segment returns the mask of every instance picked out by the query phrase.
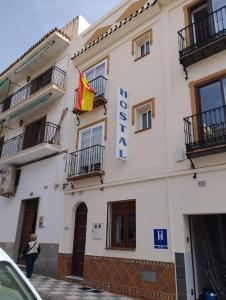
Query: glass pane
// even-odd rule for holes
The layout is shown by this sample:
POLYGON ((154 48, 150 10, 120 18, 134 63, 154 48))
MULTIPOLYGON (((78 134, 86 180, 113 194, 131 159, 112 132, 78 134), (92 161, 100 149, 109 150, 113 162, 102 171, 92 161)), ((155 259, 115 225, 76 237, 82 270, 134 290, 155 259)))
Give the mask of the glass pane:
POLYGON ((103 126, 99 126, 92 129, 91 145, 92 146, 97 145, 99 145, 97 144, 102 145, 102 130, 103 126))
POLYGON ((202 112, 200 120, 201 129, 203 133, 204 136, 213 137, 217 134, 218 135, 220 127, 223 126, 224 128, 224 109, 218 107, 222 107, 223 103, 223 99, 221 90, 221 86, 220 81, 218 81, 202 87, 199 90, 201 110, 202 112))
POLYGON ((226 77, 223 81, 224 97, 224 106, 226 103, 226 77))
POLYGON ((151 111, 148 111, 148 128, 152 127, 151 126, 151 111))
POLYGON ((216 10, 221 8, 226 5, 225 0, 212 0, 213 10, 213 11, 217 11, 216 10))
POLYGON ((91 129, 89 129, 84 131, 81 134, 81 149, 83 149, 92 146, 90 145, 91 129))
POLYGON ((141 57, 145 55, 145 45, 144 44, 140 46, 140 53, 141 51, 140 55, 141 57))
POLYGON ((223 104, 221 89, 220 82, 218 81, 207 85, 200 88, 199 87, 199 92, 201 104, 201 108, 202 112, 203 112, 222 106, 223 104))
POLYGON ((146 54, 150 53, 150 42, 148 40, 146 43, 146 54))
POLYGON ((146 129, 147 127, 147 113, 146 112, 142 114, 142 129, 146 129))
POLYGON ((105 63, 103 63, 101 64, 95 68, 95 78, 99 77, 100 76, 105 76, 105 63))
POLYGON ((208 11, 207 3, 202 5, 197 7, 192 10, 191 13, 192 23, 194 23, 194 24, 191 29, 192 29, 191 36, 193 36, 193 41, 194 43, 198 43, 202 41, 204 41, 210 37, 210 27, 209 23, 208 18, 206 18, 209 12, 208 11))
MULTIPOLYGON (((91 153, 90 158, 91 166, 93 170, 100 170, 101 164, 101 157, 102 159, 101 152, 101 148, 97 146, 90 149, 91 153)), ((102 126, 98 126, 98 127, 92 129, 91 146, 100 145, 102 145, 102 126)))
POLYGON ((86 78, 88 82, 94 79, 94 73, 95 75, 94 70, 94 69, 91 70, 85 73, 86 77, 86 78))
POLYGON ((135 244, 136 242, 136 218, 135 214, 129 214, 128 217, 128 240, 129 244, 135 244))
POLYGON ((35 300, 36 298, 30 290, 10 264, 9 264, 5 262, 0 262, 0 299, 5 300, 35 300))
POLYGON ((124 242, 124 217, 122 216, 117 216, 116 219, 116 244, 123 244, 124 242))
POLYGON ((212 0, 213 7, 213 11, 220 10, 216 12, 215 11, 214 16, 215 32, 218 32, 223 30, 226 29, 226 8, 222 9, 219 9, 225 6, 226 4, 225 0, 212 0))

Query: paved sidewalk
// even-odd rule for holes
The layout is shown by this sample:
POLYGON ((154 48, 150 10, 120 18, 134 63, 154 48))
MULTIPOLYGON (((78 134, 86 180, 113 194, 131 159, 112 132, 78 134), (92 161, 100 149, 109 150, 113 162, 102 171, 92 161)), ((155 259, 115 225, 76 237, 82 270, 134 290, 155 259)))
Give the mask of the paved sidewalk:
POLYGON ((98 299, 107 300, 132 300, 132 298, 127 297, 113 294, 108 292, 91 288, 87 288, 79 285, 66 282, 61 280, 57 280, 52 278, 39 275, 33 275, 31 281, 32 284, 39 293, 43 300, 79 300, 77 299, 86 300, 94 300, 98 299))

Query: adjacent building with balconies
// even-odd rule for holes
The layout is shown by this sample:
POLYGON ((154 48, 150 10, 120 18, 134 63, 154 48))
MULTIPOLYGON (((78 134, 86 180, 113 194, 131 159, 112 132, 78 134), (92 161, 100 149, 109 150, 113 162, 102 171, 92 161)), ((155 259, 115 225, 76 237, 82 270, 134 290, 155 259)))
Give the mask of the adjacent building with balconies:
POLYGON ((71 108, 67 106, 66 97, 71 97, 67 89, 70 79, 67 74, 72 64, 70 59, 72 43, 78 37, 78 33, 89 25, 82 17, 77 17, 60 30, 56 28, 48 33, 17 60, 0 74, 0 196, 0 246, 7 250, 17 263, 24 265, 25 261, 20 256, 25 247, 31 233, 37 233, 42 250, 36 271, 45 274, 56 276, 56 267, 62 217, 64 195, 63 190, 64 175, 67 153, 67 147, 63 137, 63 130, 67 130, 65 123, 71 108))

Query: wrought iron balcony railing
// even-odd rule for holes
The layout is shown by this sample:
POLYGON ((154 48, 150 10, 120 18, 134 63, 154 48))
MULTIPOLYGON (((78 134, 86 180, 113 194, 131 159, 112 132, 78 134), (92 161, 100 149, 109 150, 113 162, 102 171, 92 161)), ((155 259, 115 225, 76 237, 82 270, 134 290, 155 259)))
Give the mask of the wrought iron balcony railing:
POLYGON ((226 105, 216 108, 194 115, 184 118, 184 127, 185 137, 186 151, 189 152, 206 149, 218 146, 226 145, 226 105))
POLYGON ((90 81, 89 82, 90 85, 93 89, 95 93, 94 96, 96 98, 100 97, 104 97, 106 89, 106 85, 107 79, 103 76, 101 75, 90 81))
POLYGON ((102 174, 104 173, 103 168, 103 156, 104 146, 100 145, 96 145, 80 150, 76 151, 70 154, 69 158, 68 171, 68 178, 83 176, 87 175, 88 176, 92 174, 95 175, 102 174))
POLYGON ((60 126, 54 124, 50 122, 46 122, 32 129, 30 129, 21 134, 3 142, 0 145, 0 155, 1 159, 7 158, 15 155, 23 150, 30 148, 39 144, 46 143, 52 144, 59 145, 60 141, 60 126))
POLYGON ((31 95, 48 85, 52 83, 62 88, 64 87, 64 85, 66 73, 62 70, 55 66, 54 66, 48 70, 34 79, 29 83, 8 97, 0 103, 0 112, 3 112, 13 107, 17 104, 21 102, 31 95))
MULTIPOLYGON (((178 32, 179 52, 180 58, 190 54, 198 49, 210 44, 219 40, 226 36, 226 6, 225 6, 213 12, 212 12, 207 16, 203 18, 198 21, 193 23, 179 31, 178 32)), ((211 49, 213 53, 211 55, 211 51, 209 51, 209 55, 205 53, 206 56, 209 56, 224 49, 225 49, 225 42, 224 45, 218 46, 219 49, 211 49)), ((199 58, 197 56, 194 60, 199 58)))
MULTIPOLYGON (((107 100, 105 96, 106 91, 107 79, 103 76, 101 75, 90 81, 89 82, 90 86, 93 88, 94 92, 94 108, 99 106, 101 105, 105 105, 107 101, 107 100)), ((83 113, 82 112, 82 111, 74 109, 74 113, 79 114, 83 113)), ((76 101, 78 89, 76 89, 75 92, 75 101, 76 101)))

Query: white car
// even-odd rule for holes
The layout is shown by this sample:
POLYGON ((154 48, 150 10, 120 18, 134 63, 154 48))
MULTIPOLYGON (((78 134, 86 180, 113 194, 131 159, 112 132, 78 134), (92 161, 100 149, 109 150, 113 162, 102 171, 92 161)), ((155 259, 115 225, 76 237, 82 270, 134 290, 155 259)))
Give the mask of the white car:
POLYGON ((0 300, 42 300, 41 298, 23 273, 17 266, 9 256, 0 248, 0 300))

